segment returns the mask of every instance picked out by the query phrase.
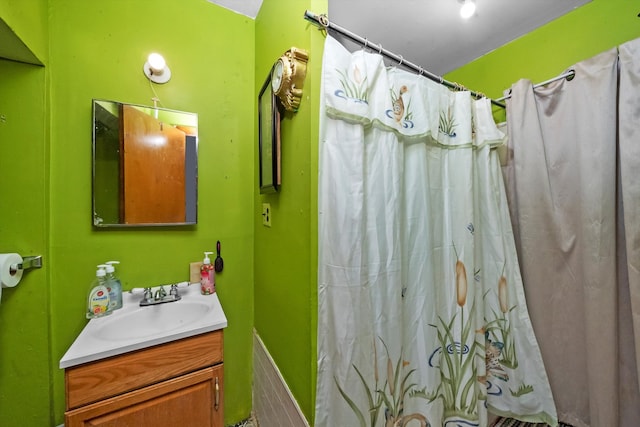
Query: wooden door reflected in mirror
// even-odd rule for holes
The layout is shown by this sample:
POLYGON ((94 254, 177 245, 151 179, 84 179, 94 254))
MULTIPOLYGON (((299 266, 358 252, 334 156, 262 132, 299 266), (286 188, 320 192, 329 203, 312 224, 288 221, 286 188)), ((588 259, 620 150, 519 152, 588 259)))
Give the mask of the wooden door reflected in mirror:
POLYGON ((93 222, 96 227, 163 225, 182 225, 195 224, 197 215, 197 114, 105 101, 94 101, 94 131, 93 222))

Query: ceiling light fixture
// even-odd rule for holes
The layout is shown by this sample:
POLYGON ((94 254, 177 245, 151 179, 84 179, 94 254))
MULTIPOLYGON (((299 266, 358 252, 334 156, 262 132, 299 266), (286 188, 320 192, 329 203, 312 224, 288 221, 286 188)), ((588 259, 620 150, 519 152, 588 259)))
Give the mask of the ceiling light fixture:
POLYGON ((460 16, 464 19, 468 19, 474 15, 476 11, 476 4, 475 0, 462 0, 462 5, 460 9, 460 16))
POLYGON ((158 84, 162 84, 168 82, 171 77, 171 72, 169 68, 166 64, 166 62, 162 55, 158 53, 151 53, 148 58, 143 67, 143 71, 147 78, 151 81, 158 84))

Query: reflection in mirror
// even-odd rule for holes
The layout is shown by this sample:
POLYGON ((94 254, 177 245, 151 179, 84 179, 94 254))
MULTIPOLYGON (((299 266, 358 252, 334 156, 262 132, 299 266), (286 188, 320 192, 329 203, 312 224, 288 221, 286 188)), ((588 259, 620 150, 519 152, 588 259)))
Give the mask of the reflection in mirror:
POLYGON ((149 226, 154 225, 188 225, 197 223, 197 136, 198 114, 101 100, 93 100, 93 225, 99 227, 149 226))

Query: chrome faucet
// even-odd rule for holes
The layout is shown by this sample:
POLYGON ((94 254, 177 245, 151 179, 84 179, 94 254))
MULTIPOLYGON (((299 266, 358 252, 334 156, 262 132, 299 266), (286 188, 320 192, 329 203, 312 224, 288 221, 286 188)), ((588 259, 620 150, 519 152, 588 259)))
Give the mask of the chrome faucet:
POLYGON ((180 300, 181 298, 178 291, 178 284, 172 284, 168 295, 164 287, 166 285, 161 285, 154 293, 151 287, 144 288, 144 292, 143 297, 139 305, 142 306, 146 306, 172 302, 180 300))
POLYGON ((156 301, 164 299, 167 295, 166 290, 165 292, 164 286, 161 285, 159 289, 156 292, 154 296, 154 300, 156 300, 156 301))

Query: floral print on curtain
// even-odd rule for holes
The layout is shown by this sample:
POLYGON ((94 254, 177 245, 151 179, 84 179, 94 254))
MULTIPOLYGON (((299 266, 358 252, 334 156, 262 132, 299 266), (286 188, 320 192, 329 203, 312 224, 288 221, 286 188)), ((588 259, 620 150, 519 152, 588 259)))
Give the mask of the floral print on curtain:
POLYGON ((468 92, 455 92, 422 77, 384 65, 381 56, 360 51, 351 53, 329 36, 326 42, 323 62, 319 170, 318 375, 316 399, 316 426, 340 427, 485 426, 490 412, 557 426, 555 407, 525 303, 499 162, 494 148, 503 143, 504 136, 494 124, 488 99, 473 101, 468 92))

